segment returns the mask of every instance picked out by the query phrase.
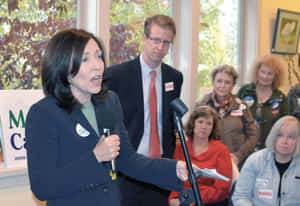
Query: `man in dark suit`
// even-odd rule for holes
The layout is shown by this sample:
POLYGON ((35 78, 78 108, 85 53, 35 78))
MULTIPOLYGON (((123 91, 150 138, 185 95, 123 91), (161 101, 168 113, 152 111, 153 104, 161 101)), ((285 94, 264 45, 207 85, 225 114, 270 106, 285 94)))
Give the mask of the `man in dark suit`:
MULTIPOLYGON (((163 58, 167 55, 169 48, 172 43, 176 33, 175 23, 170 17, 162 15, 156 15, 146 19, 144 27, 143 42, 144 48, 140 56, 130 61, 109 68, 104 72, 103 83, 104 85, 118 94, 123 109, 125 126, 127 127, 132 144, 138 153, 151 157, 162 157, 173 158, 176 141, 173 120, 173 114, 168 104, 175 98, 179 97, 183 80, 182 73, 176 70, 163 62, 163 58), (155 143, 158 148, 158 154, 152 155, 151 137, 153 133, 153 127, 157 127, 157 142, 155 143), (150 107, 154 104, 156 108, 154 119, 150 107), (152 89, 154 84, 154 91, 156 92, 155 103, 153 103, 152 89), (152 77, 153 70, 156 75, 152 77), (155 123, 152 122, 155 118, 155 123)), ((124 176, 121 182, 122 204, 126 206, 166 206, 169 193, 152 185, 139 182, 124 176)))

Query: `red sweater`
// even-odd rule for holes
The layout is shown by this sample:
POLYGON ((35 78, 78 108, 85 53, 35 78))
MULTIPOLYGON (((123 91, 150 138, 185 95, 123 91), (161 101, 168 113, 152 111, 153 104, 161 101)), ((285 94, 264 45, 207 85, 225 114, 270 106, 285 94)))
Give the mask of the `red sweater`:
MULTIPOLYGON (((194 154, 192 144, 191 138, 189 138, 187 142, 187 146, 192 164, 196 165, 201 169, 207 168, 208 169, 216 169, 216 171, 222 175, 231 179, 232 177, 232 164, 229 150, 224 144, 219 141, 211 140, 207 151, 197 156, 194 154)), ((231 184, 231 181, 227 182, 210 178, 204 177, 202 178, 197 178, 200 193, 203 204, 219 202, 225 200, 228 196, 231 184)), ((186 161, 185 160, 181 145, 177 145, 175 150, 174 159, 186 161)), ((174 198, 178 198, 179 192, 172 191, 169 197, 169 201, 174 198)), ((184 184, 184 189, 190 189, 191 186, 188 180, 184 184)))

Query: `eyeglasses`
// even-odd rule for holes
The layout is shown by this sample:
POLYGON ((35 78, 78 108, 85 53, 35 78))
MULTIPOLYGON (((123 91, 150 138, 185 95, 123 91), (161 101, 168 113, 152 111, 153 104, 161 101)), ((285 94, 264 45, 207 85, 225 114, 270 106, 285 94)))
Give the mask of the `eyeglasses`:
POLYGON ((147 38, 151 40, 155 45, 160 45, 158 44, 163 43, 164 48, 165 47, 169 47, 170 45, 171 43, 172 45, 172 41, 162 40, 158 38, 153 38, 149 36, 147 38))

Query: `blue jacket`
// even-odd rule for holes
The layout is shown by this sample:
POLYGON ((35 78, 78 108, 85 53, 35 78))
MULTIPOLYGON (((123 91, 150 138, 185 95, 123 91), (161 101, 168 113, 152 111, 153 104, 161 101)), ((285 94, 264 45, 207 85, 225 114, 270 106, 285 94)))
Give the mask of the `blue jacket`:
MULTIPOLYGON (((120 198, 119 184, 118 180, 112 181, 109 174, 111 162, 103 163, 98 163, 96 158, 93 153, 93 149, 99 140, 99 137, 88 122, 79 107, 69 113, 57 106, 55 98, 51 97, 46 97, 33 105, 28 112, 25 129, 29 176, 32 192, 41 200, 47 200, 47 206, 55 205, 90 206, 108 205, 117 206, 121 205, 120 198)), ((119 135, 121 143, 120 148, 120 154, 116 161, 117 170, 133 178, 155 184, 169 190, 181 190, 184 184, 176 177, 176 161, 164 159, 150 159, 135 153, 128 139, 127 131, 123 124, 123 115, 119 101, 117 97, 113 92, 109 91, 108 96, 105 102, 94 106, 97 120, 100 114, 99 108, 108 108, 114 112, 116 123, 114 127, 113 133, 119 135)), ((98 120, 98 125, 101 136, 103 133, 101 125, 98 120)))
POLYGON ((288 168, 283 175, 281 185, 281 196, 280 200, 278 198, 278 193, 280 177, 279 173, 275 164, 274 157, 274 153, 268 149, 264 149, 259 151, 252 154, 246 161, 242 169, 235 188, 235 191, 232 198, 233 200, 234 206, 279 206, 279 201, 280 201, 280 206, 300 206, 300 197, 299 193, 300 183, 300 156, 293 159, 288 168))

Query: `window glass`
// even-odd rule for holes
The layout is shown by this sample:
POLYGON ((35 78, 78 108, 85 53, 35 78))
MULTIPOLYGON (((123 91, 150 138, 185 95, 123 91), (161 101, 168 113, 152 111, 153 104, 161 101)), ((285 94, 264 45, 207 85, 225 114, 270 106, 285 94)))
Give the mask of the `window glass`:
POLYGON ((210 73, 215 66, 222 64, 228 64, 233 66, 239 72, 239 44, 240 27, 239 22, 240 16, 239 12, 240 12, 239 0, 201 0, 200 3, 201 10, 199 38, 199 47, 198 84, 198 98, 201 98, 204 92, 205 88, 211 88, 211 82, 210 73))
POLYGON ((110 51, 109 64, 112 65, 121 63, 132 59, 139 55, 142 50, 142 38, 144 22, 146 18, 155 14, 164 14, 172 17, 172 0, 112 0, 111 3, 110 28, 110 51))
POLYGON ((41 88, 40 73, 41 56, 49 38, 59 31, 71 27, 76 27, 77 5, 77 0, 0 0, 0 85, 0 89, 36 89, 41 88))

